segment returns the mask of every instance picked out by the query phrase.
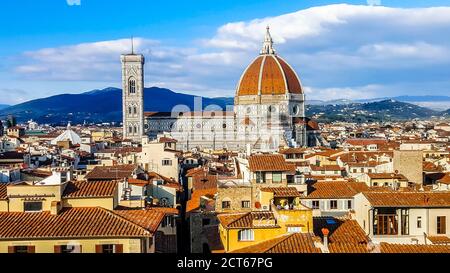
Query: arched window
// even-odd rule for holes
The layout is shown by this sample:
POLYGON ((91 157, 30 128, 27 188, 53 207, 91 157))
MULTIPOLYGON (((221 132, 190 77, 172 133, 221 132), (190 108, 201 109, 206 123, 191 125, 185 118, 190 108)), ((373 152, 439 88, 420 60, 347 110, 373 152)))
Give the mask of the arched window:
POLYGON ((137 134, 137 126, 135 124, 134 129, 134 133, 137 134))
POLYGON ((131 134, 133 130, 132 126, 129 126, 129 133, 131 134))
POLYGON ((129 81, 129 93, 131 94, 135 94, 136 92, 136 83, 135 79, 131 78, 129 81))
POLYGON ((132 112, 132 107, 130 106, 129 105, 128 110, 128 111, 131 116, 132 112))
POLYGON ((138 107, 134 106, 134 111, 133 112, 136 116, 137 112, 137 108, 138 107))

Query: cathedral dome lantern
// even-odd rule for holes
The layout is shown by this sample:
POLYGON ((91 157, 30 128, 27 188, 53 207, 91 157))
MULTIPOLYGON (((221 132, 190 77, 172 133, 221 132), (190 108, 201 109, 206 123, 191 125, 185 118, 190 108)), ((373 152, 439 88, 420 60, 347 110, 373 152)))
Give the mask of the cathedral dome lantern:
POLYGON ((276 54, 276 52, 273 47, 273 40, 270 34, 269 27, 267 27, 262 49, 261 49, 260 54, 246 69, 242 75, 237 86, 236 97, 243 96, 277 95, 294 94, 303 94, 303 91, 299 77, 294 70, 286 61, 276 54))

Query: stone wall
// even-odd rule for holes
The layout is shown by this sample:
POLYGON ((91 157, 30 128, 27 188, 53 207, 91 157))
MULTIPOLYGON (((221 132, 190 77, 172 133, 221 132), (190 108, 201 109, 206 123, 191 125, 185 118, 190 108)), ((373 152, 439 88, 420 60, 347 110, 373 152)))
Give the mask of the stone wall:
POLYGON ((411 182, 418 184, 423 184, 423 151, 403 150, 395 150, 394 153, 393 166, 394 164, 394 172, 398 171, 398 173, 403 174, 411 182))

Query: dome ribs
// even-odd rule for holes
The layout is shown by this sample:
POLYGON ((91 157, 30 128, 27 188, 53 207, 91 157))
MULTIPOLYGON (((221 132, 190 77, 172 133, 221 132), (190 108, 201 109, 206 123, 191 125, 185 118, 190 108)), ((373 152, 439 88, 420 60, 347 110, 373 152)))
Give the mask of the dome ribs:
POLYGON ((280 64, 285 74, 286 80, 288 85, 288 89, 290 93, 300 94, 303 93, 302 90, 301 86, 300 81, 295 72, 283 59, 277 56, 278 57, 276 57, 280 64))
POLYGON ((253 95, 257 95, 258 93, 258 87, 260 70, 261 64, 264 58, 263 57, 259 57, 254 60, 252 64, 250 64, 244 73, 239 84, 238 89, 237 95, 240 96, 253 95))

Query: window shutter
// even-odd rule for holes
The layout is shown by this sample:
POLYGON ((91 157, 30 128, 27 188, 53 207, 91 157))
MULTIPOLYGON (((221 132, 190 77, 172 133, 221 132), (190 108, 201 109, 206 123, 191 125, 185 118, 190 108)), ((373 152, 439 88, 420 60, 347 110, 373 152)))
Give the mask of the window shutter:
POLYGON ((97 245, 95 246, 96 252, 97 253, 103 253, 102 245, 97 245))
POLYGON ((57 245, 55 245, 54 248, 54 253, 61 253, 61 246, 57 245))
POLYGON ((441 225, 440 229, 441 233, 439 234, 446 234, 446 217, 444 216, 439 217, 441 218, 441 222, 440 225, 441 225))
POLYGON ((116 244, 115 247, 115 253, 123 253, 123 245, 121 244, 116 244))
POLYGON ((15 249, 14 246, 8 246, 8 253, 15 253, 15 249))
POLYGON ((35 253, 35 246, 28 246, 27 248, 27 252, 30 253, 35 253))
POLYGON ((320 210, 324 210, 325 208, 324 207, 325 201, 321 200, 319 202, 319 206, 320 210))

